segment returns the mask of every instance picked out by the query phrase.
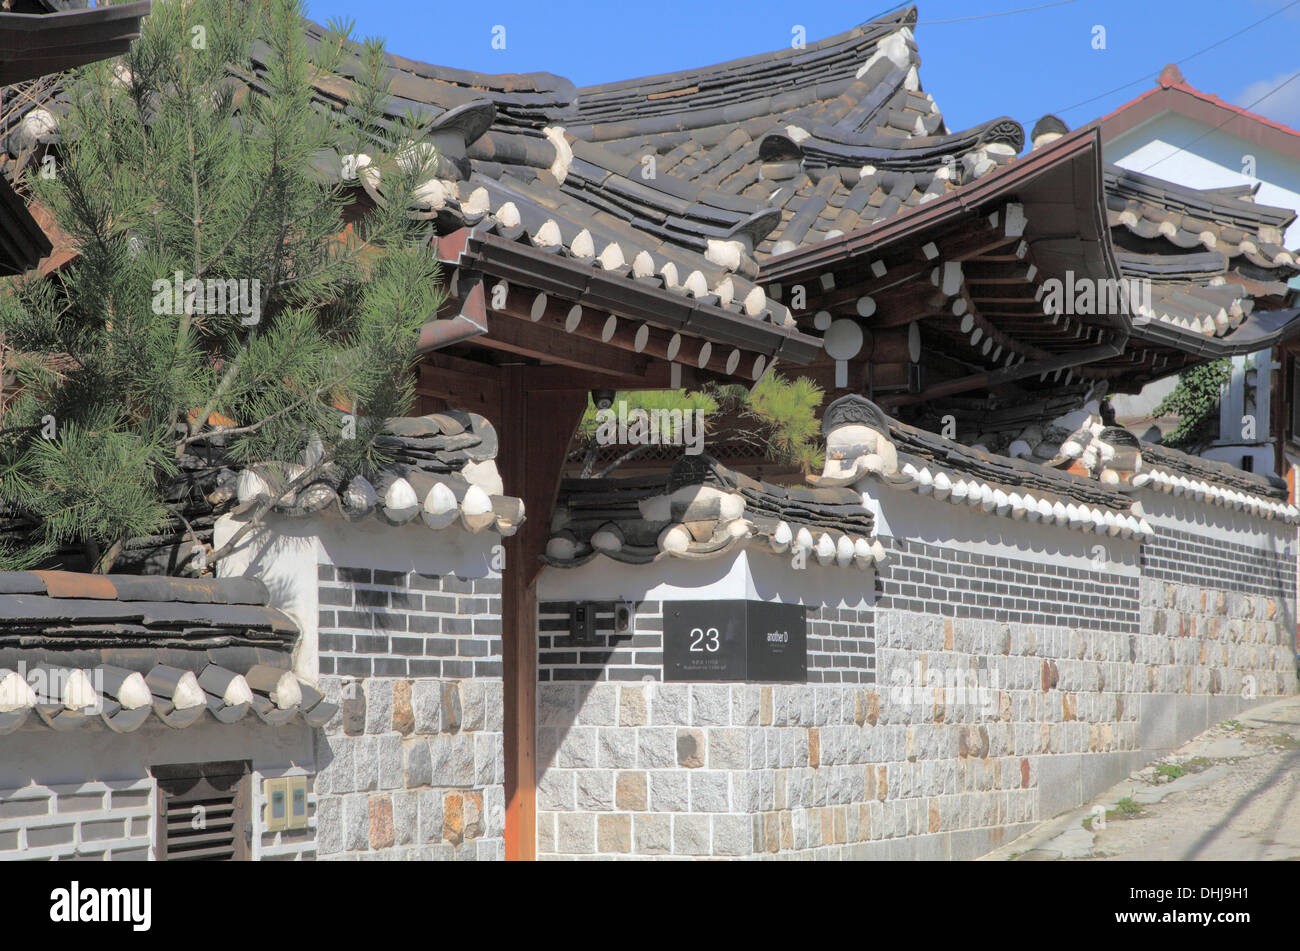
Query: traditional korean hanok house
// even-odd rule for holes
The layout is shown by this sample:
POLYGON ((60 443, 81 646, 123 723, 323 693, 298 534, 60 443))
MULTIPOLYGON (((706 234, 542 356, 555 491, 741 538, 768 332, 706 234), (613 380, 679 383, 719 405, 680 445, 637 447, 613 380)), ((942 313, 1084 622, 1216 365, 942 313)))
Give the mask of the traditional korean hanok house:
POLYGON ((826 409, 827 468, 812 490, 760 483, 716 463, 684 460, 667 474, 564 482, 539 587, 538 855, 958 857, 976 855, 1126 775, 1138 762, 1260 696, 1295 691, 1295 515, 1284 484, 1141 442, 1105 421, 1094 401, 1220 353, 1247 352, 1300 326, 1269 283, 1233 282, 1240 253, 1289 278, 1295 258, 1268 240, 1274 214, 1224 196, 1190 196, 1105 166, 1095 130, 1073 133, 1048 116, 1025 157, 1021 129, 1005 119, 952 135, 918 84, 910 10, 805 49, 580 91, 567 130, 671 175, 781 208, 781 219, 758 243, 759 281, 825 349, 801 369, 844 398, 826 409), (1196 262, 1180 223, 1224 242, 1222 256, 1196 262), (1179 201, 1195 202, 1203 217, 1174 218, 1179 201))
MULTIPOLYGON (((820 349, 819 340, 795 329, 788 310, 754 284, 753 245, 777 217, 761 204, 674 180, 642 182, 637 163, 567 135, 554 119, 573 99, 573 86, 553 76, 481 76, 390 57, 393 117, 413 108, 432 121, 430 143, 439 150, 439 172, 419 194, 452 297, 444 315, 432 315, 421 336, 420 418, 390 421, 398 462, 382 481, 334 485, 327 479, 299 493, 218 570, 265 580, 271 601, 298 624, 293 672, 341 707, 313 749, 316 855, 353 858, 362 851, 396 858, 528 856, 533 852, 535 613, 533 588, 564 452, 593 389, 690 387, 707 378, 757 380, 774 360, 804 364, 820 349)), ((140 571, 185 571, 196 538, 206 548, 220 547, 240 532, 243 516, 300 464, 283 461, 224 473, 218 445, 195 459, 178 490, 197 509, 171 535, 130 546, 127 560, 140 571)), ((376 156, 322 156, 321 170, 339 176, 356 169, 355 200, 384 201, 376 156)), ((344 107, 361 57, 351 46, 338 75, 320 80, 320 107, 344 107)), ((56 146, 57 101, 48 130, 25 118, 25 131, 39 149, 56 146)), ((262 81, 258 63, 242 80, 255 95, 262 81)), ((308 42, 319 42, 322 30, 307 23, 308 42)))
MULTIPOLYGON (((1096 133, 1066 134, 1018 159, 1024 133, 1004 118, 953 134, 919 83, 910 9, 817 43, 698 70, 580 89, 554 75, 486 76, 389 57, 393 116, 414 109, 431 121, 440 167, 419 195, 453 298, 421 333, 420 417, 392 422, 398 462, 378 483, 318 484, 290 502, 219 571, 262 579, 273 604, 298 625, 293 674, 341 706, 313 744, 316 852, 320 858, 626 855, 974 856, 1066 807, 1255 697, 1293 691, 1294 570, 1294 509, 1269 481, 1140 444, 1090 413, 1087 401, 1188 351, 1138 339, 1145 303, 1124 293, 1096 133), (572 435, 592 391, 694 387, 706 380, 756 381, 774 365, 812 375, 837 397, 824 413, 827 465, 812 487, 776 485, 700 455, 625 480, 559 481, 572 435), (1085 306, 1066 287, 1092 287, 1085 306)), ((213 545, 238 533, 243 512, 290 472, 283 463, 223 475, 215 458, 203 484, 213 545)), ((319 164, 330 175, 356 171, 355 200, 384 201, 379 155, 330 155, 319 164)), ((358 62, 349 58, 317 87, 322 108, 345 106, 358 62)), ((1264 321, 1258 309, 1222 334, 1226 339, 1264 321)))

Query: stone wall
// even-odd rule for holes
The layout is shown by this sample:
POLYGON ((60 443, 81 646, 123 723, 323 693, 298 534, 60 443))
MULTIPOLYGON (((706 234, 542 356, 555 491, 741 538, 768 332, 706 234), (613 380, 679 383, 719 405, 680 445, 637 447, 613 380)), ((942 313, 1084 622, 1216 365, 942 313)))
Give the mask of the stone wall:
MULTIPOLYGON (((576 675, 556 679, 556 669, 541 669, 538 691, 538 854, 540 858, 606 857, 613 858, 753 857, 777 842, 780 851, 814 850, 819 857, 843 857, 847 846, 870 827, 863 792, 876 784, 869 736, 854 727, 854 717, 866 710, 863 689, 838 683, 870 683, 875 674, 875 644, 869 607, 817 605, 809 610, 809 679, 831 681, 823 686, 662 683, 662 661, 638 683, 613 683, 596 668, 578 684, 576 675)), ((539 604, 539 639, 551 647, 569 602, 547 601, 539 604)), ((629 641, 648 625, 662 650, 661 602, 640 601, 629 641)))
POLYGON ((540 858, 610 856, 650 858, 673 856, 742 856, 751 853, 755 786, 749 771, 750 736, 748 703, 757 719, 757 689, 738 685, 622 684, 549 684, 539 686, 539 763, 547 764, 541 771, 538 792, 538 854, 540 858))
POLYGON ((447 574, 323 565, 319 569, 321 688, 341 709, 318 736, 319 856, 323 859, 500 859, 504 857, 504 768, 501 663, 501 581, 499 575, 468 579, 447 574))
POLYGON ((882 489, 879 527, 891 557, 876 576, 834 567, 796 571, 783 558, 746 552, 696 581, 675 568, 600 565, 543 572, 539 636, 544 655, 564 647, 554 640, 569 599, 646 602, 657 643, 641 647, 662 650, 661 601, 675 598, 801 600, 808 604, 809 683, 789 685, 663 683, 663 666, 625 665, 617 677, 593 653, 579 683, 544 670, 538 690, 538 851, 540 858, 643 857, 974 858, 1101 791, 1167 749, 1258 701, 1295 690, 1295 527, 1205 506, 1147 504, 1157 536, 1146 542, 998 519, 882 489), (610 683, 639 673, 643 683, 610 683))

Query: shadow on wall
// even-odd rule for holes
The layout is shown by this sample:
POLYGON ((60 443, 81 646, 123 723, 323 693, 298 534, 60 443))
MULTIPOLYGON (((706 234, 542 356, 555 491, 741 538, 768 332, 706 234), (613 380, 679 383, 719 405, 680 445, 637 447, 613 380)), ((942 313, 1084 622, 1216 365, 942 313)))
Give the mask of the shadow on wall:
MULTIPOLYGON (((877 600, 879 581, 875 570, 823 566, 811 561, 804 569, 792 569, 789 557, 742 551, 737 557, 697 561, 664 559, 652 565, 630 565, 599 557, 576 569, 545 568, 538 589, 539 676, 539 689, 537 779, 553 766, 571 728, 587 724, 587 701, 597 684, 664 682, 662 603, 674 600, 704 601, 760 600, 803 605, 815 611, 822 607, 872 610, 877 600), (551 608, 583 601, 597 605, 594 643, 579 642, 568 634, 568 621, 551 608), (656 663, 640 677, 610 676, 612 667, 626 669, 627 657, 652 654, 656 663), (545 702, 545 688, 563 685, 576 688, 576 706, 559 708, 545 702), (615 632, 615 610, 625 602, 635 606, 630 631, 620 634, 615 632)), ((662 726, 689 726, 674 720, 662 726)))

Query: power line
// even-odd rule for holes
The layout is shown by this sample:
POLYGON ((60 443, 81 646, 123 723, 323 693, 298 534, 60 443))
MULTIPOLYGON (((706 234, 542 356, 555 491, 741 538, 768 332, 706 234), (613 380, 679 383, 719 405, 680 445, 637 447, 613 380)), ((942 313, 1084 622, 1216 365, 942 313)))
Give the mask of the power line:
MULTIPOLYGON (((1259 25, 1293 7, 1300 5, 1300 0, 1292 0, 1284 6, 1228 36, 1222 38, 1214 43, 1183 58, 1174 62, 1179 65, 1186 63, 1224 44, 1259 25)), ((1150 75, 1146 74, 1134 80, 1072 105, 1056 111, 1058 115, 1092 103, 1143 82, 1150 82, 1150 75)))
MULTIPOLYGON (((1002 17, 1065 5, 1077 2, 1077 0, 1053 0, 1054 1, 1034 6, 1004 11, 939 20, 921 21, 916 22, 913 26, 948 24, 1002 17)), ((870 23, 898 10, 912 5, 912 0, 906 0, 877 14, 863 22, 870 23)))
POLYGON ((949 19, 925 21, 919 21, 914 25, 930 25, 947 24, 1001 17, 1040 10, 1064 5, 1076 2, 1078 0, 1053 0, 1055 1, 1035 6, 985 14, 974 15, 949 19))
MULTIPOLYGON (((1236 117, 1235 113, 1204 132, 1195 138, 1154 162, 1140 171, 1144 173, 1154 167, 1182 152, 1209 135, 1216 131, 1236 117)), ((1244 107, 1247 111, 1251 110, 1259 103, 1278 92, 1297 79, 1300 79, 1300 71, 1298 71, 1276 87, 1268 91, 1248 105, 1244 107)))

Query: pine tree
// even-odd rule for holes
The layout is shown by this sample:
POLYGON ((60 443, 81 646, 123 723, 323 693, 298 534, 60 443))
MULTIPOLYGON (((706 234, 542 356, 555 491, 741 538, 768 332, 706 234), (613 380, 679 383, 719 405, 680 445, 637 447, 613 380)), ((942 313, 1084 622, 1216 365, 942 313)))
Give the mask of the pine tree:
POLYGON ((417 146, 424 131, 417 121, 385 122, 384 53, 380 42, 364 41, 348 109, 326 106, 313 90, 313 78, 338 70, 351 27, 333 24, 324 43, 310 43, 298 0, 157 0, 138 40, 122 59, 81 68, 65 82, 60 149, 52 179, 30 172, 28 187, 75 243, 77 258, 56 273, 8 280, 0 295, 6 369, 16 372, 0 432, 0 506, 38 525, 26 550, 0 549, 0 568, 58 563, 57 552, 76 546, 97 571, 110 570, 128 539, 149 535, 178 514, 166 491, 193 447, 218 442, 231 462, 313 460, 298 485, 323 470, 365 474, 385 460, 373 441, 385 419, 410 409, 417 331, 445 299, 421 224, 408 215, 412 194, 433 171, 432 150, 417 146), (385 203, 350 217, 350 156, 383 156, 364 172, 383 175, 385 203), (265 73, 254 73, 253 52, 265 73))
POLYGON ((703 411, 708 445, 745 444, 755 455, 776 463, 800 467, 805 473, 821 467, 822 455, 817 438, 821 429, 818 413, 825 392, 806 376, 792 381, 776 372, 770 372, 751 389, 739 384, 710 384, 697 391, 619 391, 614 396, 614 407, 625 403, 627 414, 646 410, 651 426, 657 421, 661 430, 653 436, 653 443, 633 446, 598 473, 594 467, 602 444, 598 410, 591 401, 578 429, 583 461, 582 475, 603 477, 645 452, 650 444, 673 444, 680 441, 679 434, 669 431, 668 414, 654 414, 655 410, 703 411))

